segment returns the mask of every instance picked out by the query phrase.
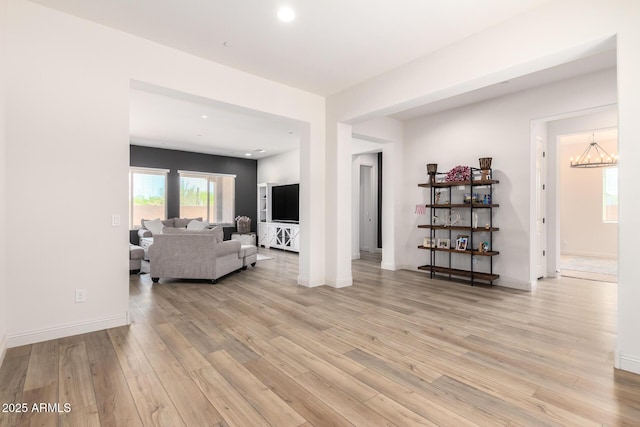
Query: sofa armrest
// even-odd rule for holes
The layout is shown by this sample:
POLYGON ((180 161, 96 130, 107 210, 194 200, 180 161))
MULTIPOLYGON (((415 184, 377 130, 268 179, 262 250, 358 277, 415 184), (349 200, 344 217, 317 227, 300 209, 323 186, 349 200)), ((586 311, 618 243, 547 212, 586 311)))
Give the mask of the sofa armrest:
POLYGON ((146 229, 140 229, 139 228, 138 233, 139 238, 148 237, 152 237, 153 235, 151 231, 146 229))
POLYGON ((241 242, 233 240, 223 241, 224 242, 217 243, 216 248, 216 252, 218 256, 222 256, 234 253, 240 253, 241 247, 241 242))

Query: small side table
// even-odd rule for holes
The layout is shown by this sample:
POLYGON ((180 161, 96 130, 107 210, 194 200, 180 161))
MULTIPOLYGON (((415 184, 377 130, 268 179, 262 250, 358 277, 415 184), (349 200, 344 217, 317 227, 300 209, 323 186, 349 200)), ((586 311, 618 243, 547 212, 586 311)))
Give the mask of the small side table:
POLYGON ((248 233, 232 233, 231 236, 231 240, 236 240, 240 241, 242 245, 256 245, 257 238, 255 232, 252 232, 248 233))

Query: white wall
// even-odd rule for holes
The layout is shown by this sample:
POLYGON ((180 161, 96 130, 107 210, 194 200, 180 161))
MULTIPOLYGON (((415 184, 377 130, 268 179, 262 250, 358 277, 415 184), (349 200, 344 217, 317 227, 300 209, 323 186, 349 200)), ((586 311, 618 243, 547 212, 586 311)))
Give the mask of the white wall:
MULTIPOLYGON (((300 180, 310 191, 322 195, 324 191, 324 98, 241 72, 111 29, 22 0, 9 0, 7 114, 7 176, 20 177, 20 185, 7 186, 7 223, 35 225, 6 228, 7 245, 13 249, 7 254, 9 344, 13 346, 127 323, 128 312, 128 266, 127 253, 128 231, 125 227, 111 227, 111 214, 118 214, 125 218, 127 210, 127 174, 129 163, 129 87, 132 79, 298 120, 307 124, 302 134, 301 153, 306 174, 300 180), (78 288, 86 289, 87 302, 74 304, 74 290, 78 288), (43 209, 31 209, 35 198, 43 209)), ((324 284, 324 198, 301 195, 302 236, 299 280, 308 284, 324 284)))
POLYGON ((4 357, 7 345, 7 319, 6 315, 8 308, 6 293, 7 284, 6 273, 6 223, 5 219, 6 207, 6 137, 5 112, 5 88, 6 76, 5 71, 7 66, 6 49, 6 16, 7 0, 0 0, 0 366, 4 357))
MULTIPOLYGON (((494 234, 494 248, 500 251, 500 255, 494 258, 494 270, 502 276, 496 283, 504 286, 530 290, 533 285, 532 274, 529 270, 530 254, 529 242, 533 237, 529 230, 531 201, 535 199, 529 191, 531 154, 531 118, 584 109, 589 106, 610 103, 616 100, 615 70, 607 70, 582 77, 568 80, 484 102, 405 122, 405 161, 407 195, 406 204, 413 205, 427 202, 428 190, 417 188, 417 183, 426 181, 426 163, 438 163, 438 171, 445 172, 457 165, 466 165, 478 167, 478 157, 493 157, 493 176, 501 182, 494 187, 494 201, 500 205, 494 216, 494 224, 501 229, 494 234)), ((404 247, 406 263, 412 270, 426 263, 426 253, 415 248, 427 234, 427 230, 417 231, 417 224, 425 223, 426 218, 407 210, 401 222, 414 231, 404 247)), ((488 262, 481 258, 478 262, 488 262)), ((463 261, 468 267, 468 260, 463 261)), ((481 218, 480 223, 486 222, 481 218)))
POLYGON ((257 169, 258 183, 271 183, 280 185, 296 183, 300 183, 300 150, 296 149, 276 155, 271 156, 258 160, 257 165, 257 169))
MULTIPOLYGON (((582 143, 560 143, 560 212, 561 221, 560 228, 561 254, 617 258, 617 223, 603 222, 603 174, 605 169, 599 168, 571 168, 567 159, 580 155, 588 145, 589 140, 586 136, 582 143)), ((617 141, 603 141, 596 142, 610 154, 617 153, 617 141)))
MULTIPOLYGON (((635 143, 640 130, 640 72, 640 52, 637 48, 637 42, 640 38, 640 4, 635 0, 559 0, 547 3, 536 9, 410 63, 327 98, 327 129, 331 129, 337 123, 367 120, 453 96, 584 57, 616 46, 618 67, 619 149, 621 160, 619 164, 621 201, 619 230, 618 339, 616 350, 615 366, 640 373, 640 331, 636 325, 640 324, 640 287, 634 285, 636 272, 633 255, 637 245, 636 230, 640 228, 640 201, 635 197, 624 198, 625 194, 634 195, 636 183, 640 181, 640 168, 632 167, 634 159, 640 158, 640 145, 635 143), (539 26, 544 22, 544 31, 531 31, 539 26)), ((333 215, 350 213, 339 210, 329 213, 328 222, 333 215)), ((338 179, 349 174, 338 170, 338 179)), ((338 262, 350 262, 347 256, 338 262)), ((332 144, 328 134, 327 143, 332 144)))

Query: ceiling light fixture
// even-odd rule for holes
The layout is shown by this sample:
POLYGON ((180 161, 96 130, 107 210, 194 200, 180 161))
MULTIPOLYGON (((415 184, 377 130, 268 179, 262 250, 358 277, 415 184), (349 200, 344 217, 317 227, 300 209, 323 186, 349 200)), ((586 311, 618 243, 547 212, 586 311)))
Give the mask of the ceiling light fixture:
POLYGON ((267 151, 264 149, 255 149, 254 152, 261 153, 263 153, 267 151))
POLYGON ((230 42, 226 41, 223 42, 223 47, 227 48, 231 48, 232 46, 232 44, 230 42))
POLYGON ((252 156, 252 153, 245 153, 245 156, 250 157, 252 156))
POLYGON ((618 155, 611 155, 598 144, 595 141, 595 134, 591 134, 591 141, 585 151, 581 155, 577 157, 575 161, 570 157, 570 167, 575 168, 594 168, 615 166, 617 163, 618 155), (591 157, 593 154, 593 162, 591 157))
POLYGON ((201 117, 204 119, 208 118, 208 115, 202 115, 201 117))
POLYGON ((294 20, 295 18, 295 13, 291 8, 287 7, 282 7, 278 10, 277 15, 280 20, 284 22, 290 22, 294 20))

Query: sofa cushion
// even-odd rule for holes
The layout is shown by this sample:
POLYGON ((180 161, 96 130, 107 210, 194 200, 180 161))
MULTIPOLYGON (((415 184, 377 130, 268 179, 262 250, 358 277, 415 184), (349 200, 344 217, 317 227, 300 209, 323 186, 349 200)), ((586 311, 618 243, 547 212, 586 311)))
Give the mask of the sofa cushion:
MULTIPOLYGON (((169 218, 171 219, 164 220, 160 220, 161 221, 163 226, 166 227, 174 227, 174 218, 169 218)), ((151 221, 151 220, 142 218, 141 223, 141 229, 148 229, 145 225, 145 223, 151 221)), ((159 219, 160 218, 156 218, 154 221, 159 219)))
POLYGON ((223 242, 224 238, 224 232, 222 226, 218 225, 219 226, 216 226, 210 230, 209 231, 215 235, 217 243, 219 243, 223 242))
POLYGON ((194 220, 192 220, 187 224, 186 229, 189 230, 196 230, 194 231, 200 230, 204 230, 210 224, 206 221, 194 220))
POLYGON ((194 220, 201 221, 204 219, 202 217, 198 217, 196 218, 173 218, 174 222, 173 226, 177 228, 186 228, 190 222, 194 220))
POLYGON ((163 222, 159 219, 155 219, 151 221, 143 221, 143 224, 145 228, 155 235, 158 234, 162 234, 162 231, 164 226, 163 222))

